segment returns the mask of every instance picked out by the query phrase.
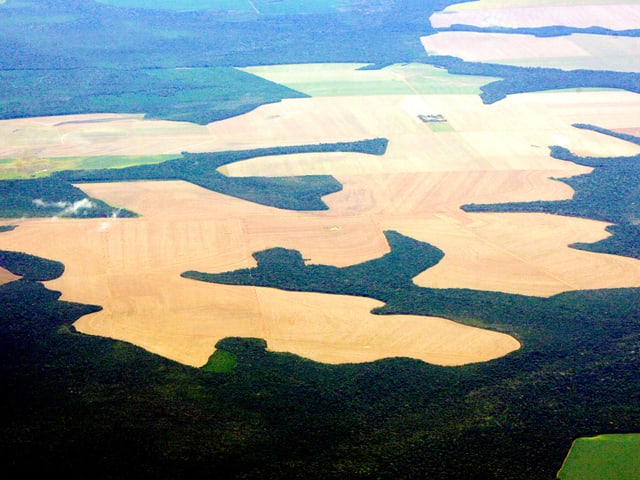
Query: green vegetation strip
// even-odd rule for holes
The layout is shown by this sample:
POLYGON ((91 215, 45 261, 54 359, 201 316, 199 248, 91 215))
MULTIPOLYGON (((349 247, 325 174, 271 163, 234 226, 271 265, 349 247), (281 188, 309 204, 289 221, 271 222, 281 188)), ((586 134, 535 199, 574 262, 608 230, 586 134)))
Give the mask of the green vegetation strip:
POLYGON ((573 444, 565 461, 557 476, 558 480, 631 480, 640 478, 640 434, 620 434, 616 435, 601 435, 594 437, 585 437, 577 439, 573 444))
POLYGON ((164 156, 142 157, 80 157, 76 160, 69 160, 77 167, 84 165, 92 168, 80 170, 47 171, 50 176, 12 180, 0 180, 0 217, 18 218, 23 216, 34 217, 64 216, 69 217, 130 217, 136 214, 89 197, 72 183, 129 181, 138 180, 184 180, 210 190, 265 205, 294 210, 323 210, 328 209, 321 197, 341 190, 342 185, 331 175, 315 175, 292 177, 254 177, 232 178, 226 176, 220 169, 229 163, 262 156, 283 155, 300 153, 349 152, 384 155, 389 140, 380 138, 359 141, 258 149, 251 150, 193 154, 189 153, 163 161, 164 156), (122 163, 146 161, 146 163, 124 167, 122 163), (119 164, 119 168, 100 168, 107 163, 110 167, 119 164))
POLYGON ((68 170, 114 168, 122 168, 139 165, 160 163, 180 156, 173 154, 165 154, 163 155, 119 156, 108 156, 104 155, 92 156, 55 157, 45 158, 10 158, 0 159, 0 180, 9 179, 29 178, 50 176, 53 172, 68 170))
POLYGON ((290 177, 228 177, 219 171, 220 167, 233 162, 264 156, 283 155, 301 153, 346 152, 366 153, 372 155, 384 155, 389 140, 382 138, 376 138, 359 141, 306 145, 208 153, 184 153, 182 157, 157 164, 151 164, 115 169, 73 170, 55 173, 51 178, 70 183, 145 180, 184 180, 207 189, 257 203, 284 209, 297 210, 324 210, 328 208, 322 200, 323 196, 339 191, 343 186, 331 175, 314 175, 290 177))

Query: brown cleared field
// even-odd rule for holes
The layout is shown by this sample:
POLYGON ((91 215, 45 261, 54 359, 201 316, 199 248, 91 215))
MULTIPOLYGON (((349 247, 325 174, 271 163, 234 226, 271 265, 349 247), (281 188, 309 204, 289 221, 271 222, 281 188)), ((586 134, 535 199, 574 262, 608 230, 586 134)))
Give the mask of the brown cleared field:
POLYGON ((7 270, 3 268, 0 267, 0 285, 13 281, 19 278, 19 277, 13 274, 7 270))
POLYGON ((147 215, 138 219, 57 220, 24 220, 16 230, 2 237, 2 248, 25 248, 38 255, 60 259, 66 266, 65 274, 59 279, 48 283, 49 287, 63 292, 63 299, 103 305, 105 310, 82 318, 75 325, 80 331, 129 341, 157 353, 184 363, 198 366, 205 363, 218 340, 227 336, 265 337, 271 349, 288 351, 324 362, 367 361, 391 355, 410 355, 432 363, 458 364, 495 358, 518 348, 518 342, 509 336, 455 324, 442 320, 416 316, 378 317, 367 313, 380 302, 358 298, 310 294, 291 294, 274 290, 208 284, 179 278, 181 271, 194 268, 212 271, 221 271, 253 265, 250 250, 272 246, 277 225, 284 226, 274 244, 300 249, 304 256, 324 264, 330 255, 343 263, 361 256, 376 257, 389 250, 378 226, 360 218, 337 221, 304 216, 275 210, 222 196, 182 182, 150 182, 127 184, 96 184, 86 189, 92 194, 136 208, 147 215), (470 348, 461 348, 460 335, 469 339, 470 348), (383 338, 395 332, 404 332, 392 338, 383 338))
POLYGON ((580 34, 558 37, 536 37, 532 35, 470 32, 441 32, 433 35, 420 38, 429 55, 443 55, 456 56, 468 61, 507 64, 507 65, 558 68, 565 70, 581 69, 632 72, 640 72, 640 60, 637 53, 640 49, 640 39, 636 37, 617 37, 602 35, 580 34))
POLYGON ((261 309, 266 319, 278 318, 277 322, 270 321, 265 327, 264 337, 270 339, 269 344, 272 351, 294 351, 299 344, 304 344, 305 357, 329 363, 365 362, 387 357, 401 357, 420 358, 439 365, 456 365, 489 360, 518 349, 521 345, 515 339, 507 335, 466 326, 440 318, 403 315, 373 315, 368 312, 383 303, 369 299, 317 294, 283 292, 278 290, 261 288, 256 291, 261 309))
POLYGON ((444 245, 445 257, 438 265, 422 273, 413 280, 420 286, 439 288, 465 288, 530 294, 540 296, 546 296, 568 290, 589 289, 598 284, 600 288, 614 288, 635 283, 640 266, 637 260, 608 255, 600 255, 567 248, 568 244, 579 241, 593 242, 608 236, 600 222, 578 219, 568 220, 559 216, 540 214, 461 214, 445 217, 436 215, 421 222, 408 222, 404 220, 392 220, 384 225, 417 239, 428 241, 436 245, 444 245))
MULTIPOLYGON (((376 157, 355 154, 296 156, 257 159, 226 166, 227 174, 278 175, 332 172, 345 188, 325 198, 330 210, 318 212, 288 212, 220 195, 183 182, 146 182, 80 185, 89 195, 142 214, 136 219, 56 220, 22 220, 17 229, 0 235, 1 249, 19 250, 64 262, 65 275, 47 285, 62 292, 64 299, 103 306, 105 310, 78 320, 79 331, 130 341, 149 350, 190 365, 204 365, 217 340, 229 336, 265 337, 271 350, 287 351, 328 363, 372 360, 392 355, 409 355, 432 363, 456 364, 497 358, 518 347, 513 338, 423 317, 378 317, 367 313, 377 302, 326 295, 288 293, 270 289, 215 285, 180 278, 185 270, 226 271, 255 265, 251 253, 273 247, 297 249, 308 262, 344 266, 379 257, 389 251, 383 232, 392 229, 440 247, 446 254, 442 263, 415 278, 418 285, 438 287, 465 287, 545 296, 577 288, 608 288, 640 285, 640 261, 571 250, 566 243, 595 241, 606 236, 604 223, 542 215, 463 213, 458 207, 465 203, 562 199, 573 195, 569 186, 548 178, 582 174, 590 169, 549 158, 547 146, 560 143, 583 155, 629 155, 638 153, 639 146, 570 126, 578 121, 615 129, 637 127, 637 119, 629 113, 640 100, 627 92, 517 94, 493 105, 485 105, 474 95, 452 95, 309 98, 263 106, 243 116, 218 122, 197 133, 214 150, 353 140, 381 136, 390 139, 387 155, 376 157), (417 118, 419 114, 443 114, 453 130, 436 133, 417 118)), ((156 140, 153 153, 165 153, 181 138, 183 126, 168 124, 156 140)), ((111 147, 127 151, 126 131, 111 147)), ((130 129, 130 140, 134 145, 141 129, 130 129)))
MULTIPOLYGON (((367 312, 379 303, 355 298, 308 294, 293 295, 275 290, 209 284, 179 278, 184 270, 225 271, 254 265, 250 252, 275 246, 299 249, 310 262, 343 265, 380 256, 389 250, 381 231, 390 227, 445 249, 446 268, 418 279, 418 284, 434 286, 460 286, 472 272, 484 272, 473 287, 501 290, 520 289, 536 295, 573 288, 572 278, 596 267, 599 274, 589 277, 591 287, 627 285, 637 280, 638 261, 578 252, 565 272, 546 272, 545 265, 571 254, 561 240, 595 238, 603 224, 557 218, 557 222, 536 222, 535 238, 520 224, 514 225, 508 215, 464 214, 441 207, 440 211, 423 220, 415 213, 409 217, 385 212, 384 199, 371 205, 377 214, 343 212, 340 203, 351 204, 354 183, 347 182, 345 191, 335 195, 333 211, 312 214, 284 212, 219 195, 182 182, 143 182, 127 184, 98 184, 82 187, 90 194, 137 210, 145 216, 134 219, 61 220, 24 220, 17 229, 0 236, 0 246, 5 249, 23 248, 37 255, 60 260, 66 265, 65 275, 47 285, 62 292, 64 299, 102 305, 104 310, 75 322, 80 331, 129 341, 164 356, 191 365, 203 365, 219 339, 229 336, 257 336, 267 340, 270 349, 287 351, 328 363, 371 360, 391 355, 409 355, 432 363, 455 364, 491 359, 518 348, 514 339, 462 326, 420 317, 376 317, 367 312), (605 267, 599 269, 593 258, 609 260, 605 267), (395 331, 403 334, 385 339, 395 331)), ((374 197, 379 185, 384 190, 401 187, 411 192, 411 175, 401 175, 388 184, 379 178, 377 186, 368 186, 374 197)))
POLYGON ((429 18, 433 28, 444 28, 456 24, 474 25, 480 27, 491 27, 495 26, 515 28, 520 27, 537 27, 559 25, 581 28, 587 28, 593 26, 598 26, 614 30, 640 29, 640 5, 631 1, 607 0, 582 0, 569 5, 561 1, 541 1, 526 0, 514 1, 492 0, 481 0, 476 2, 462 3, 450 6, 441 12, 436 13, 429 18))

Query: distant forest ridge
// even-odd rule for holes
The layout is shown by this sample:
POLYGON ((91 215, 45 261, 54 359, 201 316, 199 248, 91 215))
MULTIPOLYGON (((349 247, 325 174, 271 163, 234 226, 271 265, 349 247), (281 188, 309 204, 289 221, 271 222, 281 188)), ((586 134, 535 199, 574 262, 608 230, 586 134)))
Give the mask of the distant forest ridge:
MULTIPOLYGON (((443 66, 453 73, 503 78, 483 88, 482 100, 490 104, 514 93, 552 89, 587 87, 618 88, 640 93, 640 74, 631 73, 515 67, 467 62, 454 58, 428 56, 421 44, 420 37, 435 33, 428 19, 435 12, 457 2, 450 0, 421 1, 415 0, 330 1, 310 0, 302 2, 292 0, 239 2, 229 0, 175 1, 118 0, 98 2, 90 0, 44 0, 37 2, 10 1, 1 5, 0 40, 5 48, 0 50, 0 119, 67 114, 116 112, 143 113, 150 117, 204 124, 248 112, 260 105, 306 95, 232 68, 261 65, 342 62, 368 63, 377 68, 395 63, 420 62, 443 66), (188 11, 202 9, 216 12, 188 11)), ((535 35, 566 35, 574 32, 637 36, 636 30, 620 32, 597 28, 579 29, 555 26, 525 30, 535 35)), ((505 33, 525 33, 523 29, 483 29, 505 33)), ((454 26, 453 29, 474 29, 467 26, 454 26)))

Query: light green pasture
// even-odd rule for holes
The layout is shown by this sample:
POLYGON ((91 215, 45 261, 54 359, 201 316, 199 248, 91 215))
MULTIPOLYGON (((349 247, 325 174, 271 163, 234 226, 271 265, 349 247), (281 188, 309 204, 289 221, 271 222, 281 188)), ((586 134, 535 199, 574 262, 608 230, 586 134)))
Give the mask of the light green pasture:
POLYGON ((170 159, 182 157, 174 153, 164 155, 128 156, 87 156, 40 158, 35 157, 13 158, 0 158, 0 180, 23 178, 43 177, 57 171, 70 170, 116 168, 121 168, 145 164, 156 164, 170 159))
POLYGON ((232 353, 222 350, 216 350, 210 357, 207 363, 202 368, 203 370, 218 373, 228 373, 232 372, 237 363, 237 357, 232 353))
POLYGON ((430 122, 426 124, 429 126, 429 127, 431 131, 436 132, 451 132, 456 130, 447 122, 430 122))
POLYGON ((488 77, 456 75, 450 74, 444 69, 419 63, 403 64, 396 64, 377 70, 361 70, 367 64, 349 63, 323 63, 313 64, 260 66, 241 68, 244 71, 309 95, 318 97, 327 96, 405 95, 426 94, 480 94, 480 87, 497 79, 488 77))
POLYGON ((619 434, 617 435, 601 435, 594 437, 585 437, 575 440, 560 471, 556 477, 560 480, 634 480, 640 479, 640 434, 619 434))

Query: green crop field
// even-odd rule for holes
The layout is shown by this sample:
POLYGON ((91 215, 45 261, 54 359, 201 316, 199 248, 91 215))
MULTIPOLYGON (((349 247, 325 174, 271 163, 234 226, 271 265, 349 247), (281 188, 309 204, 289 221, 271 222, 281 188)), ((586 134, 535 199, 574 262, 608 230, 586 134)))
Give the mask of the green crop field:
POLYGON ((233 353, 223 350, 216 350, 209 359, 206 365, 201 368, 206 371, 220 373, 227 373, 232 372, 237 363, 237 357, 233 353))
POLYGON ((620 434, 618 435, 601 435, 594 437, 585 437, 577 439, 573 444, 565 462, 558 474, 557 478, 561 480, 631 480, 640 478, 640 434, 620 434))
POLYGON ((447 122, 430 122, 432 123, 428 123, 428 125, 431 131, 436 132, 448 132, 455 131, 455 129, 447 122))
POLYGON ((363 69, 367 64, 349 63, 324 63, 320 64, 280 65, 249 67, 240 69, 255 75, 311 96, 395 95, 426 94, 480 94, 480 87, 494 80, 492 77, 452 75, 443 69, 424 64, 413 63, 407 64, 396 64, 380 69, 363 69))

